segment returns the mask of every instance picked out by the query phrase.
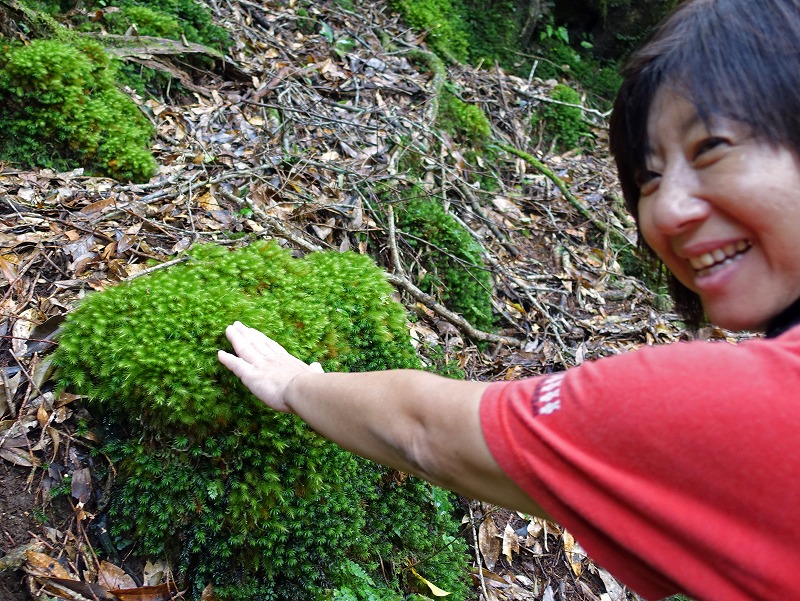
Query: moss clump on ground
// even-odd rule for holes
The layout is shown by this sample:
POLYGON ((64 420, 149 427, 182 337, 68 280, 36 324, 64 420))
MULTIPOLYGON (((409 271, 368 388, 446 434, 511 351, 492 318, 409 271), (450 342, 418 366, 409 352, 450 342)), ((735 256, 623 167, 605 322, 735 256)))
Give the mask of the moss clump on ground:
POLYGON ((120 180, 145 181, 156 172, 156 165, 149 149, 153 128, 134 103, 115 86, 116 66, 99 44, 86 41, 69 44, 55 40, 36 40, 27 45, 12 43, 0 47, 0 104, 4 107, 0 117, 0 159, 27 166, 49 167, 60 171, 82 166, 93 173, 110 176, 120 180))
POLYGON ((461 0, 390 0, 391 7, 399 11, 411 27, 421 31, 427 32, 427 40, 431 48, 444 57, 453 58, 460 61, 465 61, 469 60, 470 38, 469 26, 464 16, 464 8, 461 0))
MULTIPOLYGON (((230 37, 224 29, 214 24, 213 16, 208 6, 193 0, 124 0, 118 4, 120 11, 106 14, 103 24, 110 33, 123 34, 133 25, 139 35, 147 35, 179 40, 184 36, 188 41, 206 45, 221 50, 230 44, 230 37)), ((106 3, 102 2, 88 2, 90 8, 101 9, 106 3)), ((83 28, 94 28, 88 21, 83 28)))
POLYGON ((232 252, 218 246, 200 246, 190 253, 190 261, 87 297, 66 321, 56 355, 62 387, 88 396, 90 409, 106 424, 105 453, 112 457, 118 471, 111 510, 113 534, 121 541, 132 537, 136 553, 149 557, 166 555, 180 567, 195 598, 210 581, 222 600, 340 598, 394 598, 416 587, 408 566, 417 562, 416 571, 459 598, 465 597, 465 550, 442 490, 356 457, 316 435, 297 417, 268 411, 216 360, 216 349, 228 347, 223 328, 237 318, 267 333, 305 361, 320 361, 325 368, 348 371, 420 367, 409 340, 404 309, 391 299, 392 289, 370 258, 350 253, 314 253, 299 261, 275 244, 258 243, 232 252))
POLYGON ((420 262, 425 272, 420 282, 421 288, 439 298, 446 306, 462 314, 464 318, 477 328, 491 331, 494 327, 491 299, 492 295, 491 277, 482 257, 482 249, 472 237, 437 201, 426 196, 420 189, 415 187, 406 196, 407 200, 397 207, 397 226, 405 232, 408 244, 420 252, 420 262))
POLYGON ((580 94, 572 88, 564 84, 558 84, 549 94, 550 98, 562 104, 554 103, 545 103, 540 113, 540 118, 543 129, 544 139, 555 143, 557 147, 563 150, 569 150, 580 146, 582 139, 590 133, 583 121, 583 116, 581 107, 582 101, 580 94))
POLYGON ((452 86, 445 85, 440 96, 437 123, 441 129, 474 147, 481 147, 491 138, 491 125, 487 117, 480 108, 461 100, 452 86))

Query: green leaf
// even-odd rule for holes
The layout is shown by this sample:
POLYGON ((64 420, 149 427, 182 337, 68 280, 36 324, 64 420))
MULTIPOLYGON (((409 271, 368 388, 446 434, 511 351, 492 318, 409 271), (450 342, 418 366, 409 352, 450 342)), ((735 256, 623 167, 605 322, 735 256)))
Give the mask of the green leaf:
POLYGON ((331 45, 334 41, 334 33, 331 27, 324 21, 320 20, 321 29, 321 33, 328 41, 331 45))

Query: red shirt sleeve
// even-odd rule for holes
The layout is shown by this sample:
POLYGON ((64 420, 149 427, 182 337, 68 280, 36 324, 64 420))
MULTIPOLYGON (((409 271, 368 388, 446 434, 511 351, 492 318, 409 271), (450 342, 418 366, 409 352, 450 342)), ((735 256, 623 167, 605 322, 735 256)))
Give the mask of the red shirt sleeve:
POLYGON ((800 599, 800 580, 796 573, 800 560, 800 454, 797 450, 800 428, 800 327, 779 338, 738 344, 694 342, 645 349, 584 364, 567 372, 516 382, 495 383, 488 388, 481 402, 481 426, 492 454, 506 473, 582 543, 591 556, 640 594, 655 599, 682 591, 696 598, 735 601, 800 599))

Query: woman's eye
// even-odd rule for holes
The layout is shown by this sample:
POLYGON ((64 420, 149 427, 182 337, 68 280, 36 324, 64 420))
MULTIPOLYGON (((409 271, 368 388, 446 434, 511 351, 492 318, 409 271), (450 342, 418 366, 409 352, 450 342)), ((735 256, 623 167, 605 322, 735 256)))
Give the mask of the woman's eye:
POLYGON ((710 137, 700 141, 699 143, 694 146, 693 157, 696 160, 701 159, 716 149, 720 149, 728 145, 728 141, 724 138, 720 137, 710 137))
POLYGON ((657 182, 661 174, 652 170, 643 170, 636 175, 636 183, 639 188, 641 195, 647 195, 657 186, 657 182))

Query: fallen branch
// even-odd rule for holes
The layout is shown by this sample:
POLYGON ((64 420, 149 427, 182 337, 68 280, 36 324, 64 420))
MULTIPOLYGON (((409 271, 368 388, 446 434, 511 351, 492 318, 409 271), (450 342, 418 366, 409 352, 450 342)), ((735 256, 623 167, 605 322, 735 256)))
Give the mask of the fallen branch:
POLYGON ((387 273, 386 277, 390 283, 403 289, 418 301, 454 325, 460 328, 471 338, 478 341, 496 342, 512 346, 519 346, 524 342, 514 337, 505 336, 486 332, 477 329, 460 315, 450 310, 436 301, 434 297, 424 292, 414 285, 408 278, 394 274, 387 273))
POLYGON ((625 235, 605 222, 596 218, 594 214, 570 191, 562 179, 558 177, 555 173, 535 157, 504 142, 497 142, 498 147, 524 160, 535 168, 553 182, 571 204, 587 219, 599 230, 609 235, 612 241, 625 245, 635 245, 625 235))
POLYGON ((178 41, 166 38, 136 35, 122 35, 87 33, 81 33, 82 36, 94 38, 102 43, 107 52, 119 58, 129 58, 150 59, 154 56, 161 55, 171 56, 186 54, 203 54, 220 59, 224 58, 223 53, 204 45, 186 41, 178 41))
POLYGON ((152 273, 159 270, 164 269, 179 263, 185 262, 189 260, 189 256, 184 256, 154 266, 143 270, 132 275, 126 278, 125 277, 125 281, 129 281, 152 273))

